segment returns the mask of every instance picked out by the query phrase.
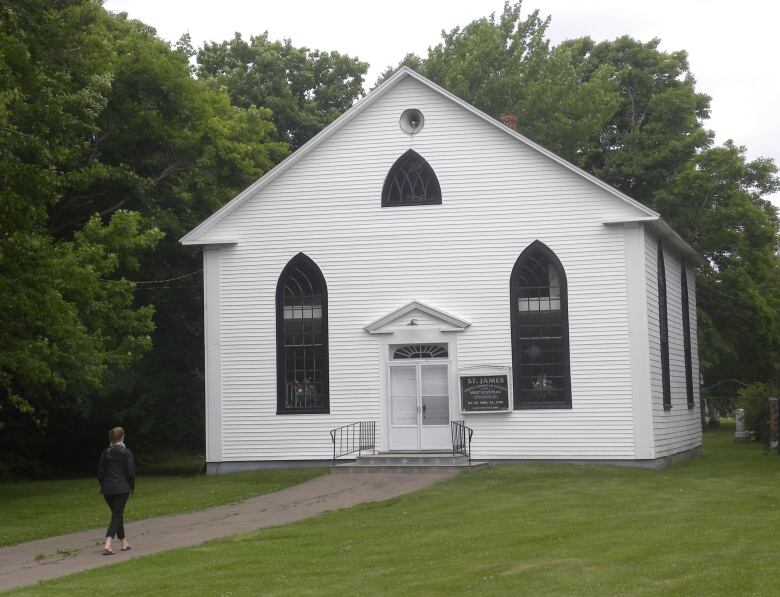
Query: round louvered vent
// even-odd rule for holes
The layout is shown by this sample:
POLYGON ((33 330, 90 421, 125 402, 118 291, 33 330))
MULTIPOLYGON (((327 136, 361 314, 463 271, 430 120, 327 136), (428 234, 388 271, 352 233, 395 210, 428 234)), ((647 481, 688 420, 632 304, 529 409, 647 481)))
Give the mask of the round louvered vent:
POLYGON ((401 114, 400 121, 400 128, 406 133, 412 135, 418 133, 423 128, 424 122, 424 117, 421 111, 417 109, 407 109, 401 114))

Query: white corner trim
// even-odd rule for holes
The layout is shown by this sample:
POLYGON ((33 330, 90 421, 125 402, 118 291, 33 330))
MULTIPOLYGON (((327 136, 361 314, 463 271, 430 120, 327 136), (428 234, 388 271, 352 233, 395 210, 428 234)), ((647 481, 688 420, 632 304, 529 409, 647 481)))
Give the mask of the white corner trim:
POLYGON ((205 352, 205 384, 206 456, 207 462, 222 462, 222 411, 221 388, 221 340, 220 307, 220 255, 217 249, 206 248, 203 252, 204 290, 204 330, 205 352))
POLYGON ((415 310, 418 310, 453 327, 440 331, 461 331, 469 327, 471 323, 446 312, 417 300, 412 300, 411 302, 385 315, 365 326, 364 330, 372 334, 386 334, 394 332, 382 332, 381 328, 394 321, 415 310))
POLYGON ((627 222, 625 226, 626 276, 628 312, 629 358, 631 377, 631 390, 635 459, 650 459, 655 458, 651 385, 650 375, 649 334, 648 325, 644 226, 639 223, 627 222))

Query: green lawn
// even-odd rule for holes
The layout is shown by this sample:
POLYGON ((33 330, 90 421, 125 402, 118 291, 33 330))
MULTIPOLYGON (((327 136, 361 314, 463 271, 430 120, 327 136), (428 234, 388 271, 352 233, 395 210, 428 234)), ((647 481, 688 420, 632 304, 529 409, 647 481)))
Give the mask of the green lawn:
POLYGON ((573 595, 780 595, 780 457, 763 455, 760 445, 733 445, 729 428, 706 437, 704 457, 660 471, 591 466, 511 465, 467 472, 453 480, 400 498, 330 513, 297 523, 147 557, 53 581, 18 592, 33 595, 95 594, 97 587, 117 587, 136 595, 158 594, 245 595, 256 593, 278 595, 573 595))
MULTIPOLYGON (((126 520, 131 521, 168 514, 199 510, 212 506, 236 502, 296 484, 323 473, 325 469, 304 469, 239 473, 215 477, 196 474, 200 466, 199 460, 179 460, 140 467, 136 490, 129 500, 126 512, 126 520)), ((107 526, 110 513, 100 493, 96 477, 47 481, 0 481, 0 547, 85 529, 107 526)))

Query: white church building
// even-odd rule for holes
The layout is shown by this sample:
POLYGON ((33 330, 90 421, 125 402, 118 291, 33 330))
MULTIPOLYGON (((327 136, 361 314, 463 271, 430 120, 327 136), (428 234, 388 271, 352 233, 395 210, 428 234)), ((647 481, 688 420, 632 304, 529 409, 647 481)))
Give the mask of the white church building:
POLYGON ((696 454, 701 446, 695 287, 695 270, 704 260, 653 211, 543 148, 407 68, 401 69, 319 134, 184 237, 181 243, 203 247, 205 302, 207 462, 209 473, 269 466, 327 463, 334 454, 331 430, 359 423, 371 426, 376 452, 451 451, 453 422, 460 421, 472 431, 471 456, 490 461, 591 461, 662 466, 676 457, 696 454))

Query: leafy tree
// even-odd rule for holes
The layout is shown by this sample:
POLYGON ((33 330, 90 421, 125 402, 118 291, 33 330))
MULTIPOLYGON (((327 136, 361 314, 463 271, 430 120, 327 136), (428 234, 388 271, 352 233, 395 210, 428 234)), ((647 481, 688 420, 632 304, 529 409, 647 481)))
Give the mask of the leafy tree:
POLYGON ((105 30, 97 4, 62 1, 55 9, 43 2, 9 3, 0 8, 0 186, 3 190, 0 214, 0 355, 0 469, 19 463, 30 454, 30 431, 45 429, 52 413, 66 402, 72 410, 84 409, 83 397, 103 387, 111 370, 126 368, 150 348, 153 308, 133 305, 133 284, 117 273, 139 269, 138 253, 151 249, 161 237, 160 231, 142 222, 137 213, 117 212, 105 222, 93 217, 69 240, 56 241, 47 231, 49 211, 56 206, 74 180, 88 176, 93 167, 86 159, 98 116, 105 105, 112 78, 100 66, 105 30), (66 26, 71 28, 72 38, 63 39, 66 26))
MULTIPOLYGON (((443 42, 430 49, 424 59, 410 53, 402 62, 495 118, 504 112, 517 115, 519 132, 650 206, 655 192, 669 182, 677 172, 697 151, 711 145, 712 134, 704 129, 701 122, 709 116, 709 97, 696 91, 685 51, 666 53, 658 50, 659 39, 644 43, 625 37, 599 43, 587 38, 570 40, 551 48, 545 36, 550 19, 541 19, 537 9, 522 19, 520 3, 506 3, 499 18, 495 14, 442 34, 443 42)), ((389 69, 379 80, 387 78, 396 69, 389 69)))
MULTIPOLYGON (((410 54, 402 62, 491 115, 511 113, 518 117, 518 131, 660 212, 681 235, 711 261, 711 268, 702 268, 697 279, 702 369, 708 384, 730 376, 749 382, 775 380, 780 372, 780 292, 777 212, 763 196, 778 189, 777 169, 769 159, 746 161, 744 149, 730 143, 713 148, 713 133, 703 126, 709 115, 709 97, 697 91, 685 51, 660 52, 658 39, 645 43, 626 37, 597 43, 589 38, 573 39, 551 48, 545 36, 549 21, 535 11, 521 18, 521 3, 505 3, 501 16, 492 15, 442 34, 443 41, 429 50, 425 58, 410 54)), ((395 71, 390 68, 379 81, 395 71)))
POLYGON ((269 40, 267 32, 253 37, 247 42, 237 33, 230 41, 206 43, 197 53, 198 78, 211 82, 216 87, 226 87, 234 105, 243 108, 256 107, 270 109, 278 132, 276 138, 288 142, 292 149, 298 148, 352 105, 363 93, 362 86, 368 64, 337 52, 325 52, 294 47, 289 39, 282 42, 269 40))
POLYGON ((597 43, 588 38, 567 41, 560 47, 569 49, 579 78, 586 83, 594 76, 603 77, 605 67, 611 71, 610 77, 616 84, 620 100, 617 108, 600 131, 598 148, 590 153, 582 166, 636 199, 653 207, 655 193, 669 184, 697 152, 711 145, 712 133, 703 128, 703 121, 709 117, 709 96, 695 91, 695 79, 690 71, 685 50, 669 53, 658 50, 659 38, 643 43, 626 36, 614 40, 597 43))
POLYGON ((0 213, 0 340, 0 423, 6 424, 0 438, 1 466, 24 466, 23 458, 37 456, 44 444, 36 438, 45 428, 51 441, 63 440, 55 455, 65 454, 74 434, 96 433, 91 424, 108 425, 120 420, 143 430, 133 436, 151 444, 152 437, 190 447, 200 444, 202 427, 187 425, 187 417, 202 416, 202 310, 199 287, 200 255, 178 245, 178 238, 285 156, 287 145, 271 140, 275 130, 267 110, 231 106, 228 95, 192 78, 185 40, 174 49, 156 37, 154 30, 123 15, 111 15, 91 0, 64 0, 53 4, 41 1, 11 2, 0 7, 0 181, 3 191, 0 213), (145 282, 172 278, 198 282, 184 289, 145 282))
POLYGON ((777 380, 780 372, 780 240, 777 209, 762 196, 780 188, 773 162, 765 159, 747 161, 744 147, 738 147, 730 141, 698 153, 664 189, 656 194, 656 205, 676 230, 709 259, 710 267, 700 270, 697 282, 702 367, 710 383, 726 378, 736 378, 747 382, 777 380))

